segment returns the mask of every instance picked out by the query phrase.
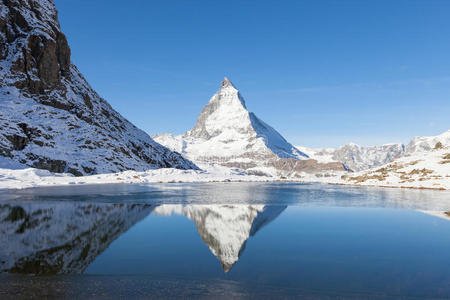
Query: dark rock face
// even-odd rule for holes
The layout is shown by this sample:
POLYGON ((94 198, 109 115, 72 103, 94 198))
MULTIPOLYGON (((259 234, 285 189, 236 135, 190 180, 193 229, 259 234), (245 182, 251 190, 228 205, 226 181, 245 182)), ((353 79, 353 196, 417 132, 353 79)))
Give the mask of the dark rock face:
POLYGON ((186 169, 197 168, 193 163, 153 141, 149 136, 137 128, 118 113, 92 89, 70 59, 70 49, 65 35, 61 32, 53 0, 0 0, 0 155, 7 156, 27 165, 56 172, 69 172, 78 175, 113 172, 128 170, 144 170, 152 168, 171 167, 186 169))
POLYGON ((38 1, 28 0, 2 0, 3 4, 6 8, 7 14, 0 23, 0 31, 7 42, 2 44, 3 46, 1 52, 8 55, 11 50, 22 50, 22 55, 18 55, 12 62, 13 66, 12 73, 16 75, 26 74, 22 79, 15 82, 16 86, 20 88, 27 87, 31 93, 36 94, 42 93, 47 89, 55 88, 60 85, 61 77, 69 75, 70 63, 70 49, 65 36, 59 29, 59 25, 56 18, 57 15, 56 10, 49 5, 51 2, 41 6, 38 1), (41 33, 32 31, 37 28, 36 23, 26 14, 32 14, 38 21, 47 22, 44 27, 46 30, 41 33), (19 42, 16 47, 7 47, 15 42, 19 42), (42 19, 46 13, 46 18, 52 20, 51 24, 48 20, 42 19))

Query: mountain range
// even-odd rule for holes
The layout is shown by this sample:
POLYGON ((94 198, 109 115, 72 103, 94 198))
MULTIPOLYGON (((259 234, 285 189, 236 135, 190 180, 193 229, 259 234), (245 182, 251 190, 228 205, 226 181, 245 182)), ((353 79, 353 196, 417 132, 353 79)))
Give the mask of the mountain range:
POLYGON ((443 146, 450 146, 450 130, 437 136, 421 137, 414 138, 406 145, 398 143, 396 144, 387 144, 379 146, 362 146, 352 143, 343 146, 336 149, 330 148, 315 149, 299 146, 295 147, 308 155, 308 156, 321 162, 341 162, 353 171, 361 171, 380 166, 392 162, 401 157, 411 155, 417 152, 426 152, 434 149, 439 142, 443 146))

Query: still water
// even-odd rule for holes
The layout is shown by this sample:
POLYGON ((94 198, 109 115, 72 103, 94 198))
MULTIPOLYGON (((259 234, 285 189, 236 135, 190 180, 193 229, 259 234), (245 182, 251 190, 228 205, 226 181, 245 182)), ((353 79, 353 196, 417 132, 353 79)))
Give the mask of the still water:
POLYGON ((312 184, 274 183, 218 183, 214 184, 116 185, 47 188, 3 192, 0 199, 0 297, 35 296, 66 298, 147 298, 151 297, 228 298, 296 298, 327 299, 450 298, 450 218, 439 212, 450 211, 450 193, 441 191, 359 188, 312 184))

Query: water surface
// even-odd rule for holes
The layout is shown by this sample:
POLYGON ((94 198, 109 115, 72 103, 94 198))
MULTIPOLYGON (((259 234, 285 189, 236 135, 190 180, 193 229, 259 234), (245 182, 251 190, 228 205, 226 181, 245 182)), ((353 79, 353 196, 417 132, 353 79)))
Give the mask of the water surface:
POLYGON ((218 183, 214 184, 107 185, 95 186, 44 188, 5 192, 0 197, 0 267, 1 273, 0 296, 28 295, 93 298, 126 297, 133 298, 170 296, 200 297, 270 298, 285 297, 378 299, 391 298, 450 298, 450 219, 433 215, 428 211, 450 211, 450 193, 439 191, 363 188, 310 184, 276 183, 218 183))

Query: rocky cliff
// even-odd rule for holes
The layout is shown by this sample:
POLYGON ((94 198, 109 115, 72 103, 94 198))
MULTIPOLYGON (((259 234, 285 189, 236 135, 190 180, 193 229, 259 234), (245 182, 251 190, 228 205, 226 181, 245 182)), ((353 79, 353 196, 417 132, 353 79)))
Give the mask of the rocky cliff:
POLYGON ((93 90, 70 59, 70 48, 58 22, 56 9, 52 0, 0 0, 0 155, 9 157, 26 165, 56 172, 68 172, 78 175, 113 172, 130 169, 137 170, 165 167, 172 167, 184 169, 197 168, 194 164, 159 144, 124 118, 93 90))

